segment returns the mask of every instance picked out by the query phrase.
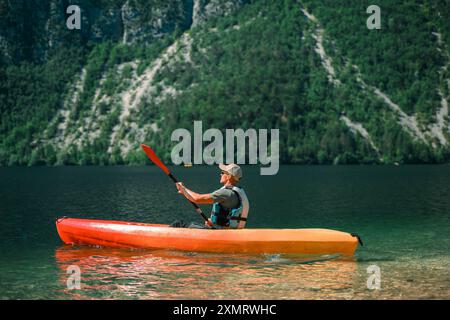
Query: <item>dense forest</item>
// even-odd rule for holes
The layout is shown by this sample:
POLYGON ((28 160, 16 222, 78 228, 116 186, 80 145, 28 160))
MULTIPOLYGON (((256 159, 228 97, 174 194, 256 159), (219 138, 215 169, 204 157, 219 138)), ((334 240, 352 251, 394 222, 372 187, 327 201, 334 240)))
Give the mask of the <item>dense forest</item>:
MULTIPOLYGON (((50 0, 39 3, 46 22, 56 19, 63 27, 52 35, 58 44, 45 49, 34 32, 45 29, 45 22, 32 32, 26 33, 26 13, 38 15, 29 2, 24 10, 9 8, 8 1, 1 0, 0 27, 16 31, 18 40, 6 43, 0 32, 0 50, 5 43, 18 46, 8 49, 12 54, 0 56, 0 165, 82 165, 143 164, 146 160, 139 148, 140 143, 150 143, 164 159, 169 160, 172 147, 171 134, 177 128, 192 129, 194 120, 202 120, 204 128, 280 129, 280 162, 300 164, 445 163, 450 162, 450 128, 448 116, 450 26, 449 3, 444 1, 378 1, 381 12, 381 30, 369 30, 366 25, 368 2, 359 0, 293 1, 234 1, 240 5, 228 12, 209 16, 196 23, 192 1, 90 1, 88 9, 98 14, 102 26, 79 31, 64 30, 65 20, 46 12, 46 4, 65 18, 63 5, 55 8, 50 0), (108 33, 116 24, 107 17, 125 16, 124 6, 133 7, 133 23, 122 20, 116 33, 108 33), (20 30, 12 21, 19 15, 24 22, 20 30), (134 35, 136 40, 127 41, 123 35, 134 35), (153 20, 158 21, 158 33, 153 30, 153 20), (101 37, 95 31, 103 27, 101 37)), ((206 12, 223 12, 210 1, 200 1, 206 12)))

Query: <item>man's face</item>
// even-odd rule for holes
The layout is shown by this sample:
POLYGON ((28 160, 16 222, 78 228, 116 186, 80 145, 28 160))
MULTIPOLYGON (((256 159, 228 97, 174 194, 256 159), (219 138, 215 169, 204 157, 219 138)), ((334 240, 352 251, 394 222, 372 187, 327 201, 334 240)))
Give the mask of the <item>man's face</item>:
POLYGON ((221 171, 221 175, 220 182, 221 184, 225 184, 229 181, 230 175, 227 173, 223 171, 221 171))

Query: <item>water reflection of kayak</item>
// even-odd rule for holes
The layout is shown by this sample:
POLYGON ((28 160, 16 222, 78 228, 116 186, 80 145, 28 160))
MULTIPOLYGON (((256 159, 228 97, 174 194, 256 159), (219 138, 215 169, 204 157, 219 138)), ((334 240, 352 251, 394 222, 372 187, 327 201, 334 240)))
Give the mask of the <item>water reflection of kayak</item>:
POLYGON ((63 290, 69 299, 130 299, 224 299, 230 296, 234 299, 306 299, 317 298, 319 293, 326 298, 348 299, 352 297, 357 267, 354 257, 336 257, 336 255, 290 255, 268 254, 264 255, 244 254, 225 255, 216 253, 197 253, 163 250, 125 250, 114 248, 97 248, 85 246, 73 246, 65 245, 57 248, 55 252, 56 264, 60 270, 59 277, 60 285, 64 288, 70 275, 67 271, 70 266, 79 266, 81 273, 81 290, 63 290))
POLYGON ((120 248, 166 249, 199 252, 234 253, 270 253, 305 254, 334 254, 353 255, 357 247, 358 239, 351 234, 339 231, 324 229, 262 229, 218 230, 202 229, 172 228, 167 225, 114 221, 62 218, 57 220, 56 224, 61 240, 67 244, 85 245, 120 248))

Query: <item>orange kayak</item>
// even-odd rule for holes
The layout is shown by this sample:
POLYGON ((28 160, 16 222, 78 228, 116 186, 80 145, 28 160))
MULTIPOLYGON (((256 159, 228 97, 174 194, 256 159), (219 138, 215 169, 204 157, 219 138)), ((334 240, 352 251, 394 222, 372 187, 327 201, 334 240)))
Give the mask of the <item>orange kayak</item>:
POLYGON ((56 221, 56 226, 60 237, 64 243, 68 244, 123 248, 163 249, 202 252, 229 253, 256 253, 315 254, 334 254, 353 255, 358 245, 358 239, 356 235, 334 230, 322 229, 216 229, 202 229, 174 228, 169 225, 114 221, 61 218, 56 221))

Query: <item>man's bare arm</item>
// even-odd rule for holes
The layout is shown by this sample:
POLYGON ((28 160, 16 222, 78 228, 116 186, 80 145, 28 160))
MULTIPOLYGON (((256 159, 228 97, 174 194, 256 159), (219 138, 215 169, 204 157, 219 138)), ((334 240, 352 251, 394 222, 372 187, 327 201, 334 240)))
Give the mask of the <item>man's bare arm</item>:
POLYGON ((211 194, 200 194, 193 191, 187 188, 181 183, 177 183, 176 185, 179 192, 180 193, 184 195, 188 200, 197 204, 212 204, 215 202, 214 201, 211 194))

